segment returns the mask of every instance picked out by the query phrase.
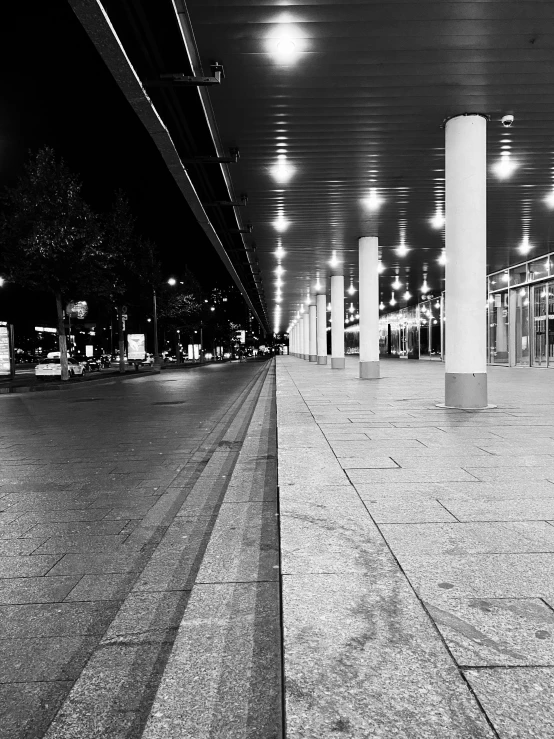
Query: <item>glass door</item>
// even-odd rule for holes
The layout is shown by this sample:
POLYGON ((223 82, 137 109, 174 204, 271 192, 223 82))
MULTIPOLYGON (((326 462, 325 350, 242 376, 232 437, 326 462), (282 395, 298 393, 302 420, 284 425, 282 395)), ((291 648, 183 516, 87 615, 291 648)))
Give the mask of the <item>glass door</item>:
POLYGON ((547 367, 547 342, 546 338, 547 320, 547 286, 543 284, 532 287, 533 298, 533 366, 547 367))
POLYGON ((548 309, 547 322, 548 358, 548 368, 554 368, 554 282, 549 282, 547 288, 548 309))
POLYGON ((510 301, 509 310, 510 320, 509 324, 510 338, 510 348, 511 364, 514 366, 529 366, 530 362, 529 317, 530 313, 529 298, 529 287, 523 287, 510 290, 510 301))

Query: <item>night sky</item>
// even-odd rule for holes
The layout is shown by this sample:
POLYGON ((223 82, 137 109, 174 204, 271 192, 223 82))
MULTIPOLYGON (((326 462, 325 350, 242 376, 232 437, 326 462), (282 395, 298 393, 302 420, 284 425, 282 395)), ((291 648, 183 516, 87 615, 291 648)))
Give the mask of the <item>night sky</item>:
MULTIPOLYGON (((47 144, 52 147, 83 180, 83 196, 96 212, 109 209, 115 189, 121 188, 127 193, 137 220, 137 231, 158 243, 166 275, 177 274, 186 266, 193 271, 205 289, 232 284, 230 277, 194 219, 153 143, 129 105, 65 0, 29 0, 3 9, 0 35, 0 187, 13 184, 20 173, 30 151, 47 144)), ((12 285, 0 288, 0 320, 28 320, 53 325, 54 309, 52 296, 26 293, 12 285)))

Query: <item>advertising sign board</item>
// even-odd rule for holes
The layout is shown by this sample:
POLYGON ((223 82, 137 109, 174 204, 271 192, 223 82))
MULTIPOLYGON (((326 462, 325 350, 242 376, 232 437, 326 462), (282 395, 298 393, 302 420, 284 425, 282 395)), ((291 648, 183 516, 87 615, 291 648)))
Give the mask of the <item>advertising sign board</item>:
POLYGON ((143 360, 146 354, 145 347, 145 334, 127 334, 128 349, 127 354, 129 360, 143 360))
POLYGON ((6 325, 0 325, 0 376, 10 376, 12 373, 12 360, 11 343, 10 326, 6 325))

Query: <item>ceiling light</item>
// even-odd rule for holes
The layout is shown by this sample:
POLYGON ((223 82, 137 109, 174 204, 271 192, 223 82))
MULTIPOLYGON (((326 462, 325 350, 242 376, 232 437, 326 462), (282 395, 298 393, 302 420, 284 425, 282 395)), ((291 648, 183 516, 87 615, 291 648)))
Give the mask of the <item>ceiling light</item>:
POLYGON ((385 268, 381 260, 378 263, 377 270, 378 274, 380 274, 384 272, 385 268))
POLYGON ((277 275, 282 275, 285 271, 281 265, 278 265, 278 266, 275 271, 277 275))
POLYGON ((430 291, 427 283, 427 279, 428 278, 424 277, 423 286, 422 284, 421 291, 424 295, 425 294, 430 291))
POLYGON ((437 210, 436 214, 429 220, 433 228, 440 229, 444 226, 445 222, 444 216, 440 210, 437 210))
POLYGON ((285 254, 285 252, 281 246, 279 246, 275 252, 275 254, 277 257, 278 258, 282 258, 285 254))
POLYGON ((316 291, 320 291, 322 287, 321 282, 320 284, 319 278, 315 285, 315 289, 316 291))
POLYGON ((365 199, 364 203, 368 209, 373 211, 378 210, 383 202, 382 198, 378 197, 377 188, 371 188, 370 193, 367 199, 365 199))
POLYGON ((411 250, 403 243, 401 243, 401 245, 397 247, 396 252, 400 257, 406 256, 406 254, 411 250))
POLYGON ((497 161, 492 167, 493 171, 499 179, 508 179, 518 167, 518 163, 513 161, 510 156, 510 151, 502 151, 500 160, 497 161))
POLYGON ((349 295, 354 295, 356 291, 356 290, 353 285, 352 280, 350 286, 347 291, 349 295))
POLYGON ((333 250, 332 257, 330 261, 329 260, 329 264, 333 267, 337 266, 340 262, 340 259, 339 261, 336 254, 336 250, 333 250))
POLYGON ((279 232, 283 232, 287 230, 291 223, 280 213, 277 218, 273 223, 274 228, 279 232))
POLYGON ((292 165, 287 162, 287 158, 285 154, 279 154, 277 162, 270 170, 273 177, 278 183, 287 183, 291 178, 294 175, 295 169, 292 165))
POLYGON ((439 264, 444 265, 446 264, 446 256, 444 248, 438 258, 438 260, 439 264))
POLYGON ((385 305, 383 301, 381 299, 380 305, 379 303, 379 308, 380 310, 384 310, 385 309, 385 305))
POLYGON ((352 302, 348 310, 349 313, 353 313, 355 312, 355 308, 354 307, 352 302))
POLYGON ((297 61, 304 47, 304 40, 300 28, 294 25, 288 19, 272 29, 269 36, 266 41, 266 48, 276 62, 282 65, 292 65, 297 61))
POLYGON ((404 294, 404 300, 410 300, 412 296, 408 289, 406 289, 406 291, 404 294))
POLYGON ((528 254, 531 250, 533 248, 531 244, 529 242, 529 237, 525 234, 518 248, 519 252, 523 254, 528 254))
POLYGON ((554 208, 554 188, 551 193, 550 193, 544 198, 544 202, 551 208, 554 208))
POLYGON ((391 299, 389 302, 390 305, 393 306, 395 305, 397 301, 396 300, 394 294, 394 292, 393 291, 391 295, 391 299))
POLYGON ((398 275, 396 275, 396 278, 394 282, 392 283, 392 287, 396 290, 400 289, 401 285, 398 275))

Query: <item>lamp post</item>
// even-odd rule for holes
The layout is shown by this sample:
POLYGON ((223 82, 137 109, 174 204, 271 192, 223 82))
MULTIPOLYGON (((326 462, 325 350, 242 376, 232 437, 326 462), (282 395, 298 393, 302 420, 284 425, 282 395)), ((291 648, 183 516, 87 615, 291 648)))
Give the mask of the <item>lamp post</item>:
POLYGON ((159 368, 161 364, 159 355, 158 338, 157 308, 157 301, 156 290, 153 286, 153 327, 154 349, 154 367, 159 368))

